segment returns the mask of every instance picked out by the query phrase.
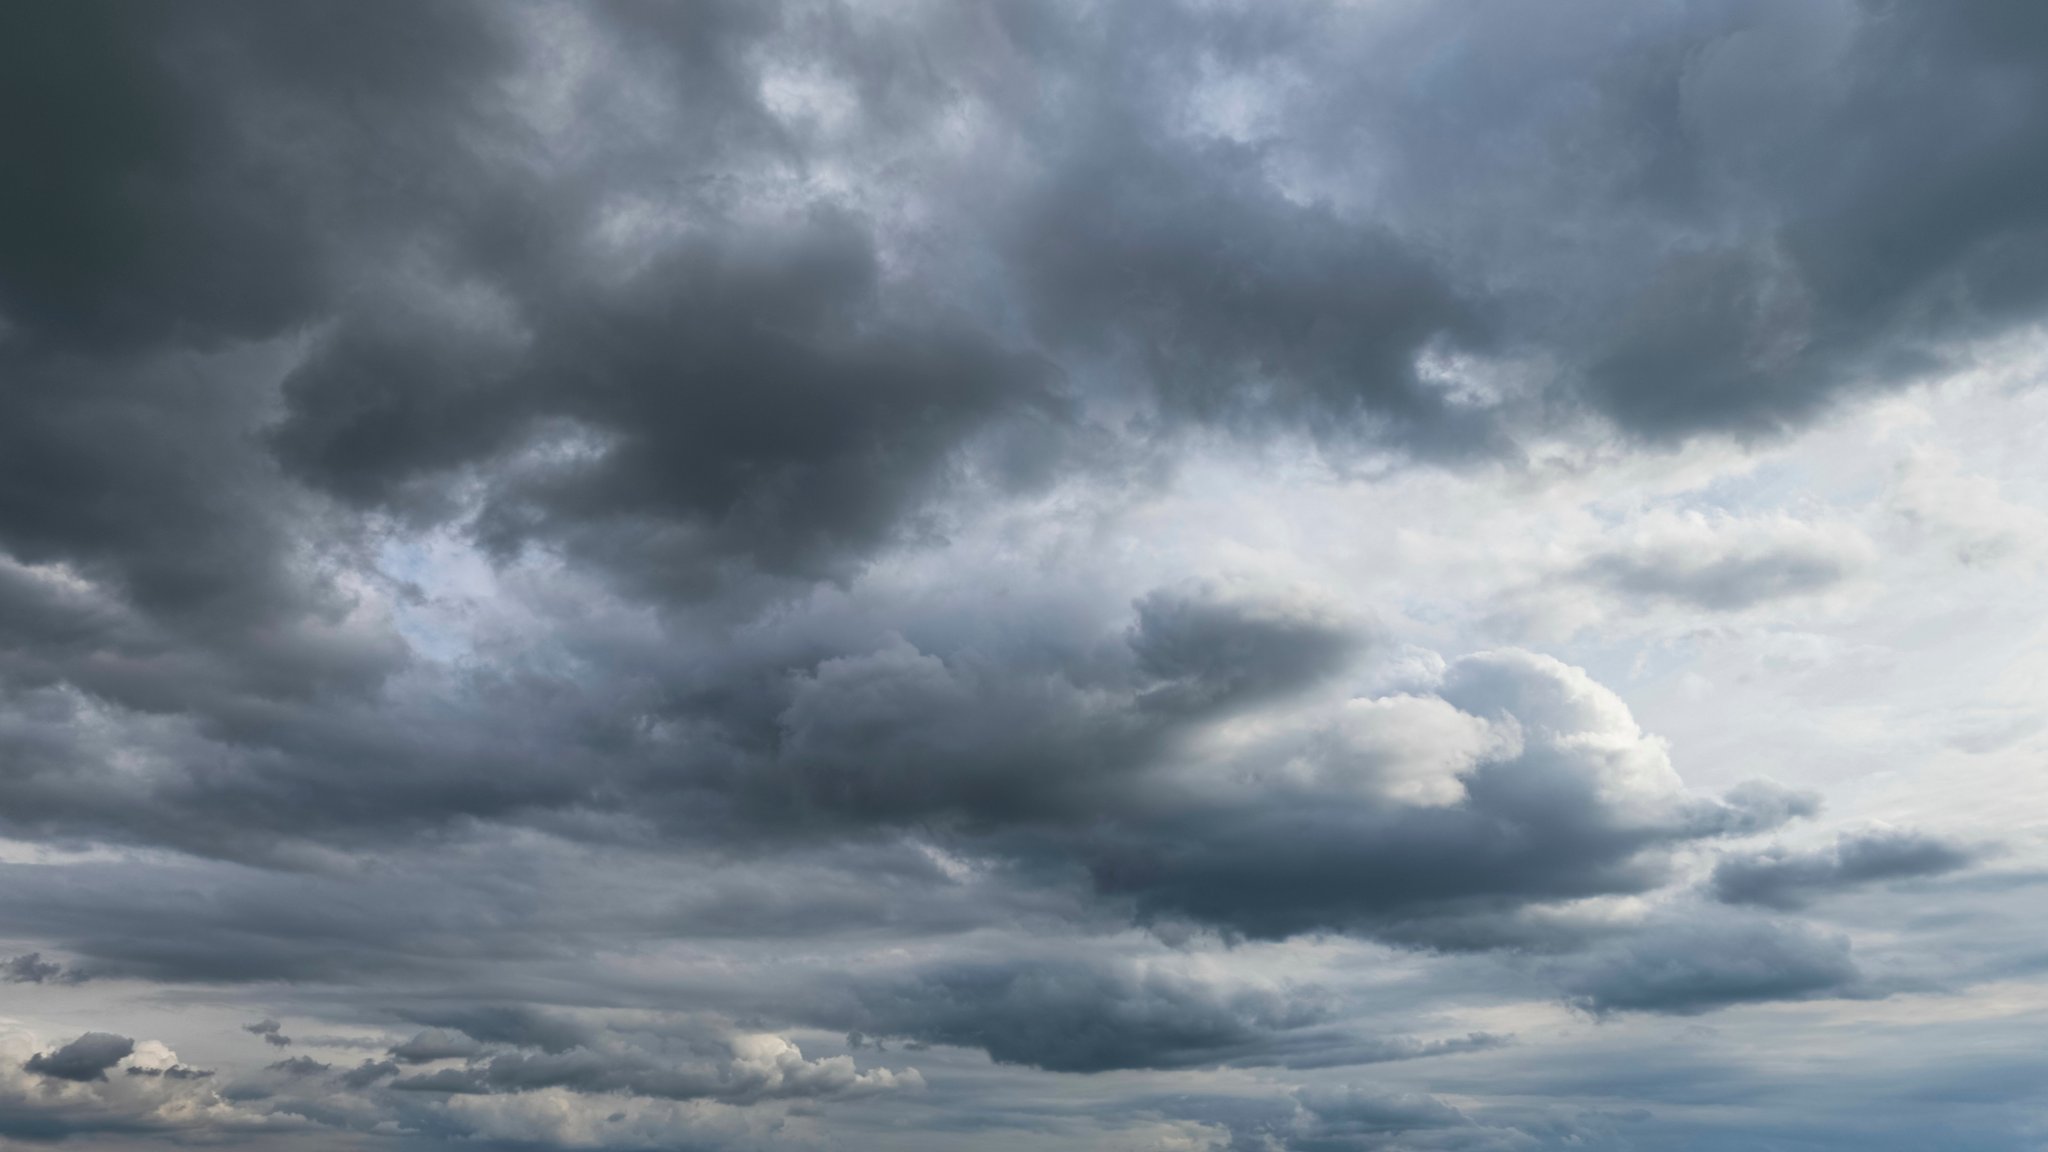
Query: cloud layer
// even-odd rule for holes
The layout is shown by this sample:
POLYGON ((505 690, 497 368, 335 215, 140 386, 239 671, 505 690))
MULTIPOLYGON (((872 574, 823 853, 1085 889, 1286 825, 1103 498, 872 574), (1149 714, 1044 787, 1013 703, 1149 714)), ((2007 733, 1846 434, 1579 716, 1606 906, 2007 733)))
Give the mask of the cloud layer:
POLYGON ((86 1147, 1173 1149, 1924 1146, 1927 1132, 2003 1150, 2040 1130, 2024 1036, 2043 963, 2019 908, 2038 879, 2039 628, 2039 319, 2048 299, 2048 22, 2020 0, 1489 4, 435 3, 215 0, 142 8, 95 1, 0 9, 0 412, 0 1137, 86 1147))

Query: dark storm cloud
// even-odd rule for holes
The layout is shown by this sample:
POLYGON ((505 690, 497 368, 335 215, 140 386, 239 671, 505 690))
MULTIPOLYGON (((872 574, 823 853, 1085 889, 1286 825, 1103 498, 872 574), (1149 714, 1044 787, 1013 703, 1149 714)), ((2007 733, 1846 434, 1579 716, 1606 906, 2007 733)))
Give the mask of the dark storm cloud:
MULTIPOLYGON (((295 563, 287 520, 295 509, 263 489, 275 473, 247 443, 263 373, 276 359, 260 353, 151 363, 97 364, 74 358, 29 360, 0 349, 8 381, 0 430, 0 543, 19 564, 0 587, 7 616, 34 614, 39 620, 6 659, 11 681, 31 686, 63 679, 123 706, 157 713, 216 706, 223 695, 302 697, 325 689, 356 690, 372 685, 404 659, 395 637, 347 628, 348 598, 310 564, 295 563)), ((313 547, 344 550, 348 541, 338 538, 313 547)))
POLYGON ((771 237, 736 251, 686 252, 652 270, 629 294, 563 318, 559 332, 543 333, 533 358, 556 389, 558 411, 610 442, 599 461, 515 473, 502 498, 484 511, 484 540, 502 548, 536 534, 654 586, 693 566, 693 553, 747 560, 772 573, 831 575, 841 554, 861 554, 888 537, 962 441, 1004 412, 1035 409, 1042 420, 1059 419, 1042 367, 942 321, 921 331, 876 315, 876 259, 857 227, 827 218, 787 241, 771 237))
POLYGON ((93 346, 134 344, 174 335, 206 339, 267 334, 302 314, 315 296, 320 263, 311 257, 318 240, 294 210, 299 192, 232 149, 218 96, 183 75, 162 50, 167 25, 175 32, 180 17, 166 11, 125 11, 113 4, 84 3, 41 10, 12 9, 1 32, 7 113, 0 123, 0 144, 10 156, 38 158, 17 170, 0 195, 0 299, 9 323, 52 343, 93 346))
MULTIPOLYGON (((940 530, 927 515, 937 494, 1002 492, 1129 399, 1099 392, 1108 362, 1135 367, 1160 411, 1248 429, 1280 425, 1361 430, 1422 452, 1493 443, 1578 396, 1648 435, 1767 426, 1810 408, 1835 386, 1828 365, 1862 363, 1949 266, 1929 253, 1861 303, 1807 264, 1827 264, 1843 214, 1812 207, 1838 180, 1807 171, 1815 148, 1740 150, 1724 137, 1743 77, 1821 64, 1830 78, 1774 131, 1872 135, 1862 157, 1962 112, 1977 96, 1929 93, 1930 106, 1888 120, 1857 95, 1918 50, 2031 98, 1977 18, 1915 11, 1857 26, 1753 10, 1650 15, 1601 26, 1602 4, 1575 5, 1550 18, 1588 33, 1514 54, 1525 23, 1448 4, 1395 25, 1313 9, 1262 17, 1117 7, 961 22, 933 14, 920 33, 960 55, 913 65, 888 36, 908 24, 841 28, 775 9, 596 10, 554 27, 538 9, 452 5, 418 17, 380 8, 203 5, 115 20, 110 9, 19 17, 23 42, 74 46, 76 69, 19 71, 56 103, 132 121, 149 146, 103 151, 88 131, 24 196, 118 219, 107 261, 20 260, 7 356, 0 546, 26 566, 0 579, 0 617, 27 642, 9 650, 24 714, 80 708, 58 686, 171 722, 148 734, 166 760, 206 765, 154 778, 144 797, 84 786, 101 753, 62 742, 75 722, 36 725, 6 783, 24 826, 255 852, 254 840, 555 811, 681 785, 881 818, 1045 810, 1067 776, 1105 778, 1155 747, 1164 714, 1252 701, 1327 671, 1342 644, 1305 633, 1236 649, 1211 608, 1149 600, 1131 648, 1160 717, 1085 717, 1070 700, 1018 697, 1006 668, 837 651, 742 672, 776 682, 750 694, 736 680, 698 696, 645 675, 623 690, 583 679, 464 684, 464 695, 375 695, 413 664, 406 640, 376 611, 352 616, 386 512, 402 526, 445 521, 506 559, 536 548, 635 594, 734 623, 818 577, 847 580, 876 549, 940 530), (852 93, 849 132, 915 169, 933 119, 970 109, 1035 162, 920 182, 919 212, 956 243, 910 234, 860 196, 750 197, 806 160, 853 162, 772 109, 765 70, 795 53, 852 93), (1318 85, 1260 87, 1281 63, 1312 77, 1378 36, 1444 46, 1442 73, 1412 92, 1353 78, 1334 90, 1361 109, 1350 128, 1297 102, 1318 85), (1451 398, 1416 365, 1426 349, 1482 357, 1529 347, 1557 366, 1554 392, 1535 405, 1451 398), (1225 139, 1174 119, 1204 95, 1208 64, 1247 83, 1296 129, 1270 140, 1225 139), (1767 256, 1695 257, 1630 243, 1639 230, 1693 230, 1723 199, 1762 206, 1726 242, 1767 256), (582 43, 612 70, 542 123, 536 76, 572 65, 548 45, 582 43), (707 767, 701 749, 650 742, 649 716, 745 752, 773 740, 781 763, 707 767), (1372 161, 1385 201, 1372 211, 1292 189, 1372 161), (1611 237, 1568 257, 1517 224, 1605 219, 1611 237), (1037 734, 1009 766, 992 731, 950 718, 964 699, 1037 734), (1565 317, 1535 314, 1516 286, 1538 281, 1586 298, 1565 317), (1023 61, 1047 103, 976 61, 1023 61), (1609 333, 1607 295, 1652 312, 1609 333), (1070 102, 1103 106, 1083 133, 1055 113, 1070 102), (1694 344, 1745 349, 1743 366, 1694 355, 1694 344), (633 76, 647 104, 630 116, 618 77, 633 76), (54 99, 93 75, 102 101, 54 99), (1914 49, 1896 25, 1940 25, 1914 49)), ((1622 588, 1718 605, 1823 586, 1840 567, 1825 557, 1676 566, 1621 558, 1592 574, 1622 588)), ((1979 243, 2025 215, 2005 205, 1928 252, 1979 243)), ((1907 326, 1921 343, 1971 330, 1954 307, 1907 326)), ((2027 137, 2003 119, 1969 147, 1988 154, 2027 137)))
MULTIPOLYGON (((89 2, 0 10, 0 441, 0 809, 10 838, 141 851, 115 860, 2 865, 9 933, 68 958, 0 961, 0 980, 67 987, 82 976, 287 987, 399 1044, 346 1073, 301 1056, 213 1101, 288 1101, 302 1122, 419 1142, 611 1140, 450 1111, 548 1091, 753 1106, 853 1095, 898 1081, 761 1036, 688 1059, 636 1047, 570 1009, 656 998, 666 946, 807 953, 973 933, 1044 940, 1142 924, 1182 946, 1337 932, 1428 951, 1527 955, 1588 1011, 1670 1013, 1871 992, 1844 940, 1720 908, 1633 927, 1558 914, 1574 900, 1657 892, 1682 849, 1815 814, 1817 798, 1753 783, 1717 799, 1690 793, 1617 697, 1577 669, 1520 651, 1453 656, 1439 680, 1363 696, 1347 680, 1371 651, 1370 607, 1207 578, 1042 592, 1101 568, 1041 556, 986 570, 904 576, 1016 503, 1053 492, 1103 555, 1144 552, 1119 504, 1214 439, 1352 466, 1520 467, 1524 448, 1772 435, 1969 358, 1972 343, 2033 324, 2048 296, 2048 20, 2026 3, 1387 5, 840 8, 829 4, 197 3, 141 7, 89 2), (497 572, 503 603, 460 603, 408 578, 444 549, 497 572)), ((689 1006, 986 1052, 998 1063, 1061 1071, 1325 1065, 1473 1052, 1498 1040, 1357 1035, 1317 996, 1082 960, 920 963, 828 982, 771 963, 689 1006)), ((1868 559, 1848 536, 1720 533, 1612 543, 1568 573, 1595 592, 1718 612, 1839 587, 1868 559)), ((1968 850, 1900 833, 1722 859, 1711 886, 1721 902, 1790 910, 1833 891, 1964 867, 1968 850)), ((1430 1096, 1305 1094, 1237 1136, 1296 1149, 1511 1145, 1520 1135, 1430 1096)), ((21 1067, 92 1093, 135 1043, 92 1032, 21 1067)), ((23 1110, 0 1129, 27 1138, 97 1130, 77 1114, 23 1110)), ((212 1091, 172 1067, 114 1079, 107 1092, 212 1091)), ((173 1122, 109 1106, 99 1131, 160 1131, 173 1122)), ((674 1132, 638 1129, 621 1143, 679 1147, 674 1132)))
MULTIPOLYGON (((1847 389, 1895 384, 1942 355, 1945 341, 1992 331, 2040 301, 2041 284, 2021 271, 2044 205, 2034 170, 2048 105, 2026 61, 2039 29, 2001 2, 1954 5, 1687 5, 1655 10, 1594 2, 1502 17, 1473 5, 1441 4, 1391 28, 1386 72, 1346 88, 1363 111, 1345 133, 1330 107, 1294 109, 1331 125, 1329 136, 1300 145, 1310 165, 1387 174, 1384 201, 1499 288, 1495 311, 1503 344, 1563 359, 1558 383, 1628 429, 1655 438, 1715 429, 1754 431, 1800 422, 1847 389), (1424 76, 1394 53, 1433 61, 1424 76)), ((1342 38, 1341 20, 1326 61, 1378 46, 1342 38)))
POLYGON ((684 244, 622 284, 597 284, 537 302, 518 336, 455 338, 444 332, 343 331, 284 384, 289 411, 272 438, 288 470, 361 504, 390 503, 405 487, 565 430, 592 450, 498 470, 476 530, 495 549, 542 540, 615 571, 640 591, 701 594, 721 563, 741 561, 778 574, 824 577, 891 536, 966 439, 1008 415, 1055 427, 1065 419, 1046 364, 1006 351, 952 318, 895 318, 882 301, 874 242, 863 221, 823 209, 791 227, 684 244))
POLYGON ((1868 884, 1944 874, 1973 864, 1979 855, 1968 847, 1928 835, 1892 828, 1842 835, 1831 848, 1802 853, 1776 847, 1759 853, 1725 856, 1714 868, 1711 890, 1718 899, 1731 904, 1754 904, 1788 911, 1798 909, 1815 899, 1868 884))
MULTIPOLYGON (((973 72, 914 81, 901 58, 853 35, 816 63, 856 83, 862 126, 879 133, 972 100, 1043 150, 1045 179, 1006 199, 1014 215, 987 247, 1032 303, 1041 351, 1010 347, 963 309, 939 308, 953 273, 920 263, 932 287, 882 286, 872 220, 828 202, 766 229, 736 226, 721 192, 692 194, 713 225, 653 243, 628 276, 600 275, 590 235, 661 167, 652 156, 610 169, 614 190, 574 162, 537 155, 503 94, 539 50, 519 37, 526 10, 447 4, 429 14, 212 3, 129 19, 97 4, 17 17, 19 107, 66 107, 81 121, 19 116, 6 126, 18 153, 48 155, 6 219, 72 222, 16 236, 9 315, 30 336, 100 358, 112 347, 200 347, 322 323, 333 328, 290 381, 272 443, 287 470, 356 504, 384 504, 466 466, 485 468, 485 536, 503 546, 542 540, 657 589, 699 588, 724 559, 803 576, 826 574, 895 533, 957 451, 1001 416, 1059 425, 1051 362, 1078 345, 1135 355, 1167 404, 1228 422, 1268 409, 1340 424, 1386 422, 1399 442, 1472 441, 1478 419, 1416 381, 1418 353, 1475 325, 1455 281, 1553 281, 1595 316, 1608 295, 1633 300, 1612 331, 1530 315, 1513 293, 1489 305, 1504 333, 1561 359, 1563 388, 1648 435, 1769 426, 1799 417, 1854 378, 1882 380, 2039 297, 2013 257, 2039 216, 2026 161, 2048 113, 2025 71, 1987 4, 1796 14, 1732 4, 1600 24, 1609 6, 1586 2, 1540 17, 1589 32, 1568 50, 1543 37, 1497 79, 1485 78, 1539 16, 1493 19, 1448 3, 1395 30, 1441 48, 1448 62, 1426 91, 1356 90, 1379 101, 1350 132, 1275 91, 1299 132, 1254 143, 1191 134, 1169 119, 1211 58, 1227 71, 1289 63, 1312 74, 1381 29, 1368 18, 1305 10, 1265 19, 1124 7, 1069 24, 1056 12, 997 24, 1005 49, 1106 110, 1099 128, 1061 139, 1041 110, 973 72), (1509 191, 1467 198, 1388 196, 1383 222, 1285 194, 1275 175, 1302 151, 1339 172, 1364 161, 1386 169, 1389 189, 1490 178, 1509 191), (1570 258, 1533 239, 1499 249, 1489 270, 1458 239, 1536 224, 1554 213, 1605 225, 1612 238, 1570 258), (392 268, 358 261, 403 250, 443 261, 425 280, 469 287, 503 322, 432 314, 392 268), (499 458, 551 419, 580 430, 595 454, 511 468, 499 458), (1794 103, 1769 130, 1731 134, 1757 83, 1794 103), (1618 252, 1642 230, 1705 235, 1713 224, 1727 237, 1618 252), (1557 102, 1605 52, 1632 62, 1593 68, 1583 103, 1557 102), (1970 81, 1926 89, 1919 58, 1970 81), (1587 186, 1561 184, 1568 149, 1587 186)), ((766 111, 741 59, 753 45, 817 48, 796 18, 694 6, 688 14, 597 9, 592 34, 678 111, 692 177, 749 174, 801 140, 766 111)), ((613 160, 646 143, 599 94, 589 103, 595 156, 613 160)))
POLYGON ((131 1038, 103 1032, 89 1032, 50 1052, 33 1054, 25 1065, 27 1071, 55 1079, 80 1082, 105 1080, 107 1071, 134 1053, 135 1043, 131 1038))
MULTIPOLYGON (((282 499, 252 433, 266 420, 278 358, 224 357, 223 342, 283 336, 345 308, 333 282, 357 280, 356 259, 451 219, 483 228, 495 209, 482 184, 482 149, 504 123, 496 82, 519 56, 508 11, 456 3, 425 14, 381 6, 212 3, 142 12, 89 2, 43 13, 9 13, 11 109, 0 131, 12 153, 39 156, 6 185, 0 312, 7 314, 6 476, 0 478, 0 546, 25 562, 69 565, 109 582, 114 599, 66 630, 69 642, 126 657, 90 686, 125 704, 155 709, 193 707, 177 679, 211 671, 289 691, 309 683, 374 681, 393 661, 389 651, 322 652, 307 627, 341 606, 289 572, 290 552, 340 541, 294 540, 282 521, 301 511, 282 499), (210 652, 226 657, 227 669, 203 667, 210 652)), ((43 674, 88 679, 90 670, 57 667, 43 674)))
POLYGON ((1565 375, 1594 407, 1639 434, 1668 439, 1707 429, 1755 431, 1798 423, 1850 388, 1894 385, 1941 357, 1945 341, 1982 334, 2040 298, 2038 283, 2006 270, 2030 242, 2041 201, 2028 176, 2048 105, 2015 54, 1991 51, 1981 31, 2006 4, 1954 5, 1689 5, 1655 14, 1595 3, 1540 17, 1548 27, 1572 26, 1582 37, 1527 39, 1536 18, 1488 22, 1469 6, 1448 5, 1421 35, 1463 49, 1450 84, 1467 83, 1468 101, 1448 103, 1447 141, 1467 124, 1493 147, 1463 154, 1434 141, 1415 144, 1413 176, 1502 180, 1485 208, 1551 230, 1570 220, 1594 227, 1594 241, 1575 254, 1541 241, 1522 244, 1494 269, 1506 283, 1547 273, 1564 291, 1509 325, 1577 360, 1565 375), (1579 308, 1612 304, 1600 320, 1579 308), (1583 99, 1564 99, 1584 75, 1583 99), (1567 160, 1566 143, 1591 150, 1567 160))
MULTIPOLYGON (((166 109, 194 105, 207 132, 164 145, 180 155, 154 200, 96 160, 73 175, 124 186, 108 193, 146 213, 172 201, 253 225, 266 214, 186 185, 256 160, 276 185, 250 185, 302 224, 280 261, 349 287, 316 294, 253 291, 289 313, 204 322, 178 312, 200 296, 181 281, 114 309, 140 315, 134 338, 71 338, 116 322, 78 311, 148 276, 112 269, 62 315, 12 314, 0 479, 0 547, 25 566, 4 571, 0 618, 31 643, 10 648, 0 674, 31 691, 20 710, 51 719, 19 734, 9 815, 26 827, 62 826, 235 853, 310 816, 363 827, 576 803, 588 794, 557 774, 561 746, 635 726, 631 713, 572 721, 579 730, 514 742, 538 753, 524 784, 493 766, 493 785, 462 782, 505 753, 463 754, 417 742, 451 717, 421 714, 414 732, 352 709, 409 663, 405 643, 341 576, 362 574, 366 524, 281 482, 278 469, 352 505, 430 518, 454 513, 450 490, 482 484, 468 529, 507 555, 536 543, 611 573, 635 592, 700 597, 730 575, 843 576, 874 546, 915 532, 904 520, 962 460, 962 444, 1004 426, 1047 445, 1069 419, 1048 362, 990 339, 969 319, 886 291, 872 222, 822 201, 772 223, 705 227, 633 255, 649 257, 627 275, 592 254, 591 236, 659 163, 606 164, 603 175, 542 163, 508 127, 505 83, 535 45, 515 34, 536 11, 456 6, 419 19, 316 5, 294 12, 233 3, 153 15, 143 28, 83 5, 77 29, 52 16, 23 32, 102 45, 76 68, 130 69, 166 109), (83 785, 101 751, 62 747, 71 686, 121 709, 191 720, 187 732, 131 733, 173 760, 212 767, 157 777, 152 800, 125 802, 83 785), (382 786, 336 774, 347 761, 392 766, 382 786), (213 352, 229 337, 280 337, 274 345, 213 352), (281 412, 270 391, 284 368, 281 412)), ((702 136, 694 164, 729 161, 777 135, 736 56, 775 16, 698 6, 685 15, 608 12, 586 29, 602 49, 631 55, 702 136)), ((592 148, 652 146, 606 99, 592 100, 592 148)), ((189 274, 212 286, 270 265, 214 269, 199 261, 189 274)), ((206 232, 174 219, 136 226, 140 234, 206 232)), ((712 191, 701 206, 714 219, 745 203, 712 191)))
MULTIPOLYGON (((482 251, 518 270, 515 205, 486 174, 503 167, 505 70, 526 56, 513 10, 456 4, 421 14, 387 6, 222 4, 134 13, 95 3, 11 16, 9 83, 23 89, 8 106, 65 111, 10 116, 3 129, 15 151, 43 158, 8 185, 6 284, 0 290, 10 335, 1 357, 10 385, 0 407, 8 465, 0 471, 0 548, 33 569, 9 569, 0 618, 33 643, 9 646, 4 675, 16 686, 72 685, 123 708, 192 717, 230 747, 313 756, 312 775, 326 777, 340 748, 310 751, 333 731, 318 713, 273 712, 271 703, 372 690, 405 661, 404 645, 379 621, 345 622, 359 596, 333 584, 334 570, 354 567, 355 527, 322 517, 288 491, 255 433, 275 418, 271 389, 290 348, 220 350, 226 341, 293 337, 307 324, 359 331, 354 312, 420 314, 404 274, 372 286, 422 243, 457 263, 482 251)), ((41 748, 17 756, 11 817, 60 822, 86 765, 41 748)), ((462 331, 445 339, 446 363, 415 346, 383 357, 351 379, 405 393, 406 381, 428 386, 479 355, 462 331)), ((721 16, 702 7, 695 18, 669 21, 667 44, 720 34, 721 16)), ((275 823, 303 799, 279 794, 268 816, 237 815, 244 828, 275 823)), ((432 432, 398 433, 389 419, 379 426, 395 443, 432 440, 432 432)), ((378 393, 361 391, 347 404, 375 408, 378 393)))
POLYGON ((2026 48, 2039 29, 1995 0, 1959 5, 1574 4, 1506 15, 1462 2, 1390 11, 1294 9, 1269 14, 1116 7, 1029 40, 1014 31, 1016 50, 1059 80, 1043 110, 1013 109, 1044 151, 1049 177, 1021 201, 1012 262, 1037 299, 1042 337, 1127 353, 1166 405, 1231 423, 1281 413, 1324 426, 1379 427, 1413 450, 1513 440, 1517 422, 1575 403, 1641 437, 1670 440, 1709 430, 1751 434, 1805 422, 1843 392, 1895 386, 1947 356, 1949 343, 1994 331, 2041 302, 2044 281, 2024 272, 2045 202, 2034 162, 2048 107, 2026 48), (1469 353, 1535 360, 1546 398, 1478 393, 1461 404, 1417 370, 1426 353, 1469 353), (1197 110, 1219 76, 1236 81, 1268 118, 1236 138, 1205 132, 1197 110), (1054 110, 1084 103, 1097 111, 1086 131, 1050 129, 1054 110), (1293 192, 1290 184, 1329 189, 1329 203, 1293 192))
POLYGON ((8 152, 41 159, 8 183, 0 209, 0 309, 29 346, 101 354, 154 347, 211 348, 227 341, 266 338, 324 315, 355 280, 350 265, 373 247, 443 213, 467 208, 466 227, 485 227, 493 197, 475 184, 474 143, 505 124, 494 112, 498 84, 525 55, 505 10, 459 2, 424 12, 314 0, 288 7, 221 0, 143 11, 93 0, 48 11, 9 13, 7 82, 12 110, 0 128, 8 152))

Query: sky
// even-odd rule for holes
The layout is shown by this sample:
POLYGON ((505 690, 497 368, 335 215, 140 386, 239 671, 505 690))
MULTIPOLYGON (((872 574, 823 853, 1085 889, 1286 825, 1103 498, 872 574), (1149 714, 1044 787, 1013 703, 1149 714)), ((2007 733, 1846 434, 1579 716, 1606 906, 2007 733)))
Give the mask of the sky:
POLYGON ((1081 2, 76 0, 0 5, 0 1072, 0 1147, 315 1152, 1039 1152, 1755 1152, 2048 1150, 2048 619, 2048 6, 2033 0, 1147 0, 1081 2))

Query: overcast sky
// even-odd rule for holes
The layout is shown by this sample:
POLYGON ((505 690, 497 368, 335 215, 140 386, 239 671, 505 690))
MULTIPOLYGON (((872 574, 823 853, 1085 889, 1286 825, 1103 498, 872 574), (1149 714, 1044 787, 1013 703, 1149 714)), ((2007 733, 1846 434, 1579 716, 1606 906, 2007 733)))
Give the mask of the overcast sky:
POLYGON ((0 1143, 85 1149, 1156 1152, 2015 1150, 2048 1148, 2048 619, 2048 5, 2036 0, 1247 0, 558 3, 18 0, 0 9, 0 1143))

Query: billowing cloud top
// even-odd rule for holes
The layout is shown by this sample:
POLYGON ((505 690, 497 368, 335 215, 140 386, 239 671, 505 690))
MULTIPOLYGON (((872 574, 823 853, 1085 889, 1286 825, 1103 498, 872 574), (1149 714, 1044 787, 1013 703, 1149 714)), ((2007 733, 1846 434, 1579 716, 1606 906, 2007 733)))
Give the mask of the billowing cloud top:
POLYGON ((2041 958, 2023 910, 2044 871, 2034 768, 2048 738, 2036 589, 2048 558, 2048 481, 2039 474, 2048 257, 2048 10, 2017 0, 1142 3, 82 2, 0 7, 0 750, 0 1138, 92 1148, 1075 1148, 1221 1150, 2033 1146, 2041 958))

